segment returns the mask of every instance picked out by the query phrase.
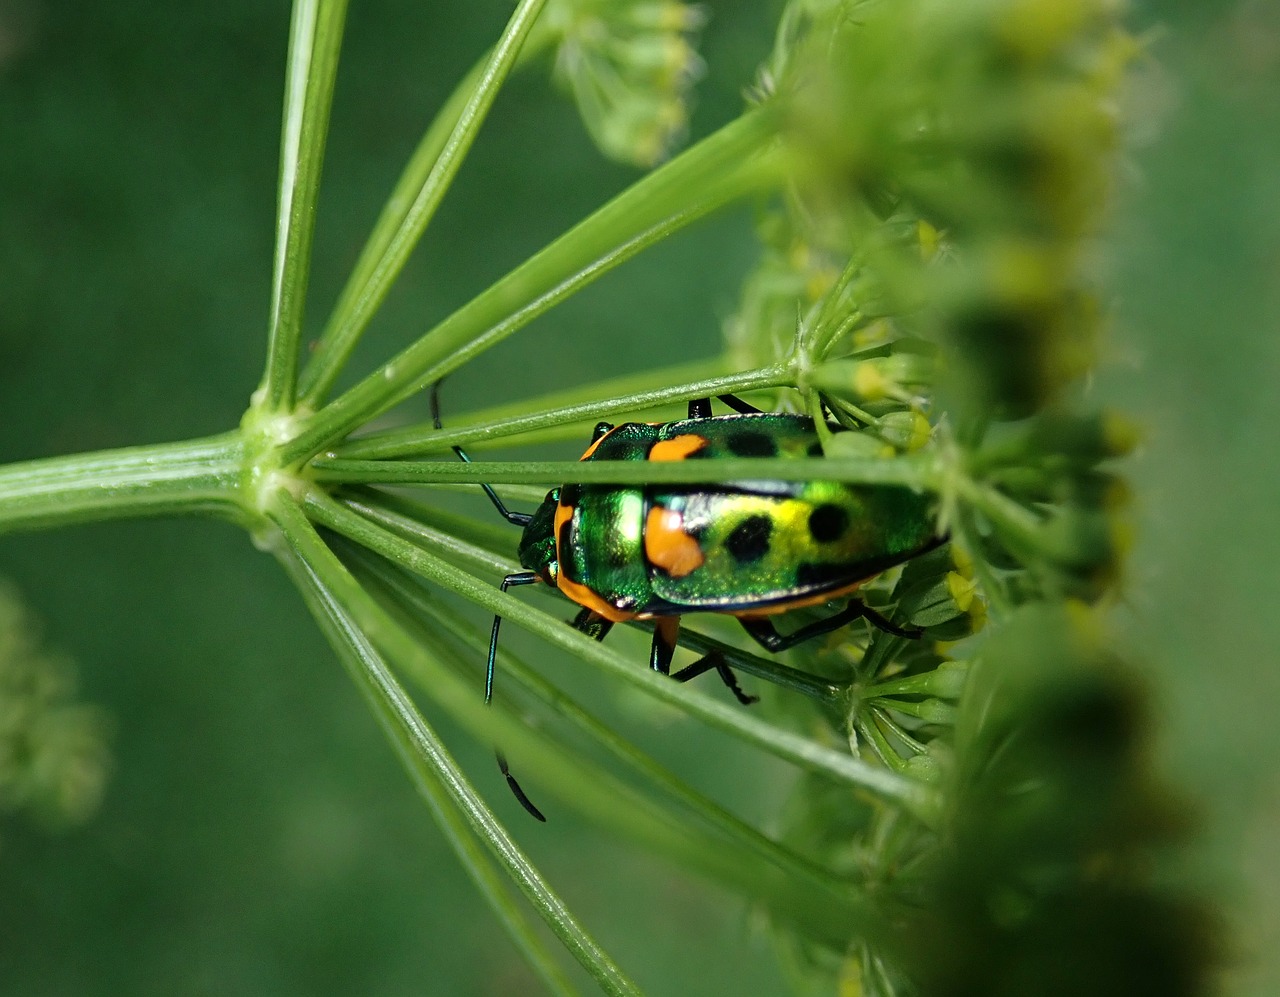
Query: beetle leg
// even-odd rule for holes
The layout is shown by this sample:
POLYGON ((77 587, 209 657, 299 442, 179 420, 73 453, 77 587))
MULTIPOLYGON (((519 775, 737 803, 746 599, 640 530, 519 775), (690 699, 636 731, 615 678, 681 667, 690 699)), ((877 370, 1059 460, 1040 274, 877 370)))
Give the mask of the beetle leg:
POLYGON ((706 672, 714 669, 724 683, 742 705, 750 705, 759 701, 759 697, 747 694, 742 690, 733 671, 725 662, 722 654, 718 651, 709 653, 699 660, 675 673, 671 676, 675 681, 683 683, 697 677, 706 672))
MULTIPOLYGON (((495 615, 492 628, 487 663, 485 686, 485 702, 487 706, 492 701, 492 697, 498 639, 501 620, 501 615, 495 615)), ((500 584, 500 591, 505 592, 512 586, 532 584, 540 582, 542 577, 533 571, 523 571, 507 575, 500 584)))
POLYGON ((656 620, 650 654, 650 668, 665 675, 670 674, 670 665, 676 648, 679 628, 679 617, 663 617, 656 620))
MULTIPOLYGON (((510 771, 506 759, 501 750, 495 750, 495 756, 500 770, 513 794, 528 813, 542 823, 547 819, 531 801, 510 771)), ((491 704, 501 615, 495 615, 491 635, 487 664, 485 686, 485 705, 491 704)), ((500 584, 500 590, 505 593, 510 586, 532 584, 541 580, 541 576, 531 570, 507 575, 500 584)))
MULTIPOLYGON (((684 683, 706 672, 714 669, 741 704, 748 705, 758 701, 758 697, 748 695, 741 689, 733 672, 727 665, 719 652, 712 652, 671 676, 677 682, 684 683)), ((656 620, 650 658, 650 668, 663 674, 670 674, 670 665, 676 648, 679 628, 679 617, 664 617, 656 620)))
POLYGON ((903 627, 894 623, 872 608, 861 603, 857 603, 861 608, 861 616, 878 629, 892 635, 908 639, 918 639, 922 637, 923 629, 912 627, 903 627))
POLYGON ((605 619, 591 609, 583 608, 570 623, 574 629, 589 636, 598 641, 602 641, 613 627, 613 622, 605 619))
POLYGON ((743 401, 734 394, 721 394, 716 396, 719 400, 739 413, 746 414, 754 414, 761 413, 762 410, 750 404, 743 401))
MULTIPOLYGON (((688 419, 694 419, 713 418, 713 411, 709 397, 690 400, 688 404, 688 419)), ((735 395, 726 393, 715 396, 723 403, 739 413, 746 414, 758 414, 763 410, 743 401, 735 395)))
POLYGON ((845 609, 829 617, 809 624, 788 635, 780 634, 767 618, 738 618, 746 633, 769 652, 778 653, 818 636, 831 632, 863 617, 874 626, 896 636, 914 639, 921 636, 922 631, 904 629, 892 623, 876 611, 856 600, 850 600, 845 609))

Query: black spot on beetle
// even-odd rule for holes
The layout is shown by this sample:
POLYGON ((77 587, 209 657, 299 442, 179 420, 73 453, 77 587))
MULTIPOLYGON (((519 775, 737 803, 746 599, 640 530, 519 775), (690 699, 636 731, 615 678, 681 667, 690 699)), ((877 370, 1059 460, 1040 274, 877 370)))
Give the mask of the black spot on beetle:
POLYGON ((727 442, 728 449, 736 456, 745 457, 772 457, 777 455, 777 447, 775 441, 767 434, 751 430, 742 430, 729 435, 727 442))
POLYGON ((848 525, 848 514, 840 506, 832 504, 824 504, 815 508, 810 514, 808 521, 808 528, 814 540, 820 543, 829 543, 839 539, 844 533, 848 525))
POLYGON ((855 575, 851 578, 848 566, 840 563, 830 564, 805 562, 796 568, 795 577, 797 587, 803 590, 833 588, 856 580, 861 575, 855 575))
POLYGON ((758 561, 768 552, 772 529, 772 522, 767 516, 759 515, 749 517, 741 522, 730 534, 724 543, 733 559, 742 564, 758 561))

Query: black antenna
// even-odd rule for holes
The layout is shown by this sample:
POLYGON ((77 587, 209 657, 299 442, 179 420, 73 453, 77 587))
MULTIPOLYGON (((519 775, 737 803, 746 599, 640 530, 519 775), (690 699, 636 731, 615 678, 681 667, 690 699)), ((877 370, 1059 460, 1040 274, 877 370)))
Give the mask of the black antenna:
MULTIPOLYGON (((497 510, 508 522, 521 527, 527 526, 533 517, 529 514, 509 511, 491 486, 482 482, 480 485, 497 510)), ((440 414, 439 393, 443 378, 433 383, 430 396, 430 407, 434 428, 438 430, 443 430, 440 414)), ((463 462, 471 463, 470 459, 460 446, 455 445, 451 448, 463 462)))

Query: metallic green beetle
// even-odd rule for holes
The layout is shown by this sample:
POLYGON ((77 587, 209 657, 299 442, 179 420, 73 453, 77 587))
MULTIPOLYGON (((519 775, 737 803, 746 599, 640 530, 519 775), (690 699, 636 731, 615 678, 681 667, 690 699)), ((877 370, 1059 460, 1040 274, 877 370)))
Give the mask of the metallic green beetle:
MULTIPOLYGON (((517 553, 524 570, 505 576, 500 589, 538 582, 550 583, 582 608, 571 625, 601 640, 617 621, 655 620, 649 667, 667 675, 676 646, 680 616, 696 611, 735 615, 750 636, 768 650, 776 653, 861 618, 890 633, 914 638, 919 633, 898 627, 851 596, 863 582, 938 545, 932 497, 900 486, 850 484, 826 480, 788 482, 765 479, 718 484, 633 486, 568 484, 551 490, 533 515, 509 511, 489 485, 481 485, 501 515, 524 530, 517 553), (784 636, 767 619, 775 614, 849 597, 844 609, 784 636)), ((738 414, 714 417, 709 399, 690 400, 687 420, 665 423, 598 424, 582 460, 675 461, 743 457, 803 458, 823 453, 812 419, 797 415, 761 412, 732 395, 716 396, 738 414)), ((713 668, 743 704, 752 703, 720 655, 711 654, 671 676, 683 682, 713 668)), ((488 655, 485 700, 491 701, 500 618, 495 616, 488 655)), ((499 752, 499 766, 518 799, 534 817, 545 819, 519 786, 499 752)), ((433 392, 433 414, 439 428, 438 396, 433 392)))
MULTIPOLYGON (((824 480, 794 482, 755 480, 713 485, 600 486, 567 485, 551 490, 532 516, 500 511, 525 529, 517 551, 524 571, 506 576, 501 588, 543 581, 555 587, 582 608, 573 625, 601 640, 615 622, 655 619, 650 666, 668 674, 681 616, 695 611, 735 615, 749 636, 775 653, 862 617, 895 634, 915 637, 852 598, 842 611, 784 636, 767 619, 772 615, 849 596, 866 580, 939 544, 930 496, 903 487, 858 485, 824 480)), ((740 411, 735 415, 712 416, 709 398, 690 402, 688 420, 659 424, 599 424, 582 460, 666 461, 739 457, 806 457, 822 453, 812 420, 804 416, 760 412, 728 394, 720 399, 740 411)), ((711 655, 675 676, 683 681, 714 667, 742 702, 749 702, 721 661, 711 655)), ((495 619, 486 687, 490 697, 499 620, 495 619)))

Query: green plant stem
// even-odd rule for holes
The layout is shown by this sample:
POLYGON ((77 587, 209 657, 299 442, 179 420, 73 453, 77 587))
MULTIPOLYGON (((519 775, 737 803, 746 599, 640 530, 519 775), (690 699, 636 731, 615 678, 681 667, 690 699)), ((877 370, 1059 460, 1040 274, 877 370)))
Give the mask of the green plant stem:
MULTIPOLYGON (((361 495, 343 496, 341 500, 345 507, 416 544, 431 548, 442 557, 473 572, 480 572, 500 578, 519 569, 519 564, 509 557, 495 555, 490 549, 471 542, 459 535, 459 531, 438 528, 417 518, 417 513, 407 514, 404 510, 422 507, 423 503, 396 502, 397 496, 361 495)), ((514 532, 508 525, 505 548, 510 550, 514 532)), ((464 519, 445 512, 443 515, 458 520, 464 519)))
MULTIPOLYGON (((847 903, 848 896, 833 888, 834 881, 830 873, 772 840, 693 789, 636 747, 510 653, 500 649, 499 656, 504 672, 548 709, 583 734, 629 770, 655 786, 666 797, 675 802, 741 849, 770 864, 806 889, 830 896, 833 901, 847 903)), ((398 570, 364 552, 359 556, 370 572, 413 612, 429 618, 436 628, 445 630, 476 652, 477 667, 482 660, 481 653, 487 648, 489 637, 428 598, 420 586, 408 582, 398 570)))
MULTIPOLYGON (((406 762, 415 771, 424 766, 448 793, 448 805, 461 815, 563 943, 609 994, 639 994, 638 990, 568 911, 467 781, 379 656, 376 660, 361 658, 356 680, 394 735, 397 747, 408 752, 406 762)), ((279 491, 269 510, 290 551, 305 567, 304 579, 324 602, 326 612, 338 611, 343 627, 369 646, 381 648, 379 638, 398 647, 405 656, 422 659, 425 652, 393 623, 360 586, 322 540, 289 494, 279 491)))
POLYGON ((932 723, 945 723, 954 724, 958 707, 937 699, 928 699, 917 702, 891 698, 876 697, 865 700, 868 705, 894 711, 932 723))
MULTIPOLYGON (((518 564, 509 558, 495 555, 489 549, 460 539, 458 525, 464 530, 486 527, 449 513, 441 513, 424 504, 392 495, 381 495, 372 492, 343 498, 343 505, 360 515, 412 542, 430 548, 442 557, 468 570, 501 577, 518 569, 518 564), (445 529, 422 521, 424 517, 440 517, 451 528, 445 529)), ((824 678, 743 651, 731 645, 683 627, 679 633, 679 645, 703 654, 719 652, 731 667, 804 695, 824 705, 836 704, 846 693, 845 687, 824 678)), ((485 536, 500 537, 497 530, 490 534, 486 529, 485 536)), ((651 628, 651 624, 639 623, 641 627, 651 628)))
POLYGON ((409 214, 466 106, 481 82, 486 67, 492 55, 490 50, 479 60, 455 88, 428 127, 387 200, 320 336, 302 372, 299 383, 299 394, 308 408, 314 409, 324 401, 367 325, 356 320, 361 300, 367 295, 371 279, 383 262, 396 236, 404 227, 409 214))
POLYGON ((856 317, 856 307, 850 308, 851 314, 840 321, 835 321, 838 306, 845 304, 847 308, 850 304, 842 301, 845 292, 862 265, 862 254, 854 254, 847 262, 841 273, 826 292, 816 315, 808 322, 802 323, 798 331, 797 340, 799 349, 811 357, 822 358, 845 321, 856 317))
POLYGON ((733 375, 737 372, 726 355, 683 362, 662 367, 648 368, 600 381, 590 381, 565 388, 558 388, 533 397, 508 400, 488 405, 482 409, 453 415, 446 404, 445 432, 456 424, 466 426, 521 417, 530 413, 557 409, 655 390, 674 384, 688 383, 733 375))
POLYGON ((315 209, 348 0, 295 0, 291 23, 282 130, 276 239, 266 365, 261 391, 261 403, 269 412, 291 411, 295 400, 298 356, 315 220, 315 209))
POLYGON ((114 518, 200 513, 246 520, 243 493, 244 444, 237 432, 207 438, 29 461, 0 467, 0 533, 48 528, 114 518))
POLYGON ((789 365, 780 364, 741 373, 687 381, 666 379, 657 382, 666 386, 619 395, 607 385, 598 385, 596 399, 552 409, 539 400, 522 403, 526 413, 437 430, 430 424, 416 425, 346 442, 335 451, 341 456, 349 458, 380 459, 446 451, 450 446, 480 444, 500 441, 504 444, 535 442, 527 439, 511 440, 506 438, 560 425, 595 420, 618 413, 641 410, 686 399, 781 386, 791 383, 792 375, 789 365))
POLYGON ((577 992, 526 916, 515 895, 467 821, 458 798, 470 791, 452 758, 441 747, 438 738, 396 682, 384 660, 316 573, 290 551, 280 557, 337 654, 376 716, 456 856, 521 953, 552 993, 568 995, 577 992))
POLYGON ((914 754, 924 753, 926 749, 925 745, 912 736, 903 726, 896 722, 883 707, 872 707, 872 712, 876 723, 891 733, 909 750, 914 754))
POLYGON ((309 363, 303 393, 304 404, 313 409, 320 406, 362 335, 426 230, 478 134, 496 95, 514 66, 522 45, 547 0, 521 0, 481 72, 468 75, 465 104, 455 118, 453 97, 439 113, 397 187, 309 363), (452 118, 452 126, 437 155, 427 158, 434 151, 438 137, 452 118), (400 199, 414 191, 407 207, 402 208, 400 199), (431 167, 419 181, 420 169, 430 160, 431 167))
MULTIPOLYGON (((493 487, 506 504, 521 503, 535 508, 545 497, 547 489, 536 485, 501 484, 493 487)), ((474 484, 452 483, 438 482, 428 486, 434 491, 449 492, 474 496, 476 494, 474 484)))
POLYGON ((963 690, 967 669, 952 666, 943 675, 943 668, 918 674, 892 679, 858 690, 859 697, 863 699, 909 695, 917 695, 938 698, 959 698, 963 690))
POLYGON ((745 194, 777 181, 779 156, 772 141, 776 126, 768 109, 758 109, 741 117, 632 186, 443 321, 439 325, 307 420, 299 434, 280 448, 280 461, 286 466, 302 462, 348 434, 357 427, 497 343, 610 269, 697 219, 745 194))
MULTIPOLYGON (((552 784, 563 798, 587 814, 605 815, 605 825, 642 843, 659 848, 686 865, 762 902, 776 918, 792 922, 806 934, 840 944, 851 930, 875 934, 886 918, 884 910, 871 902, 849 880, 836 877, 774 843, 680 783, 662 768, 653 766, 648 756, 639 752, 634 762, 627 756, 637 750, 584 712, 558 689, 536 676, 514 657, 502 652, 499 657, 505 671, 512 665, 518 687, 545 701, 544 706, 594 740, 596 731, 615 743, 595 742, 659 793, 683 806, 682 815, 670 815, 677 835, 656 839, 643 826, 659 801, 632 792, 602 812, 598 804, 600 768, 541 723, 530 728, 533 736, 546 739, 577 761, 571 771, 552 784), (528 675, 542 691, 533 690, 521 680, 528 675)), ((428 646, 459 675, 478 681, 489 637, 463 624, 450 611, 439 608, 416 581, 409 582, 403 570, 351 545, 361 568, 376 562, 370 581, 380 598, 417 642, 428 646), (398 595, 406 586, 418 590, 411 607, 398 595), (390 576, 400 578, 393 592, 383 581, 390 576)), ((436 692, 430 677, 409 666, 407 673, 422 683, 429 694, 436 692)), ((530 771, 546 776, 551 771, 535 768, 530 771)), ((521 768, 529 759, 520 756, 521 768)))
MULTIPOLYGON (((366 501, 363 497, 346 497, 342 501, 347 508, 415 543, 428 547, 444 558, 468 570, 500 577, 518 569, 518 564, 509 558, 495 555, 488 549, 458 538, 456 528, 448 531, 422 522, 422 515, 440 515, 452 520, 464 520, 451 514, 434 512, 428 506, 390 495, 380 496, 373 492, 366 501)), ((719 652, 731 667, 804 695, 826 706, 837 703, 848 692, 842 685, 771 660, 745 652, 733 646, 682 626, 678 639, 679 645, 703 654, 719 652)), ((651 629, 651 624, 638 623, 642 628, 651 629)))
POLYGON ((817 435, 824 453, 829 453, 833 434, 828 426, 826 417, 823 408, 823 401, 818 391, 805 391, 805 401, 817 435))
POLYGON ((931 788, 838 753, 756 719, 645 669, 547 614, 536 611, 518 599, 464 573, 414 545, 365 520, 315 489, 305 496, 306 511, 319 522, 421 576, 513 622, 628 683, 695 716, 711 726, 738 737, 790 762, 848 785, 863 788, 899 804, 930 823, 936 818, 937 799, 931 788))
MULTIPOLYGON (((486 705, 474 684, 461 677, 462 669, 447 666, 433 649, 414 638, 390 612, 363 590, 341 563, 334 575, 341 578, 349 608, 376 646, 391 656, 397 666, 416 676, 431 692, 432 698, 475 735, 496 744, 547 775, 562 774, 556 786, 562 795, 576 794, 580 809, 607 825, 634 836, 693 865, 722 870, 733 859, 722 840, 689 833, 688 828, 653 808, 651 801, 591 761, 520 723, 502 700, 486 705), (592 787, 589 794, 582 793, 583 782, 592 787)), ((337 505, 325 496, 314 496, 319 502, 337 505)))
MULTIPOLYGON (((864 931, 874 931, 884 915, 851 891, 825 888, 817 893, 771 865, 764 867, 735 840, 675 817, 655 807, 652 799, 639 793, 579 753, 568 751, 544 734, 517 723, 501 703, 485 706, 476 689, 461 676, 466 669, 460 662, 444 665, 435 635, 409 633, 389 610, 373 599, 317 537, 313 566, 324 570, 326 586, 334 590, 369 641, 398 665, 427 685, 434 700, 477 733, 497 739, 509 752, 541 775, 557 777, 552 783, 562 795, 569 794, 585 813, 765 901, 779 915, 799 922, 810 932, 839 939, 851 922, 864 931)), ((290 529, 280 510, 269 507, 283 529, 290 529)), ((279 502, 288 505, 292 500, 280 495, 279 502)), ((297 550, 296 537, 290 536, 290 544, 297 550)))
POLYGON ((699 462, 687 461, 558 461, 552 462, 518 461, 484 462, 369 460, 318 458, 311 465, 316 481, 380 484, 415 484, 431 482, 518 483, 557 485, 568 483, 645 485, 713 483, 748 480, 791 481, 832 480, 868 485, 888 485, 935 491, 940 490, 941 476, 935 455, 909 455, 885 458, 829 458, 825 459, 741 458, 699 462))
POLYGON ((857 729, 866 743, 870 745, 881 761, 893 771, 903 773, 907 771, 906 764, 899 754, 893 748, 878 725, 874 717, 860 717, 856 725, 857 729))

